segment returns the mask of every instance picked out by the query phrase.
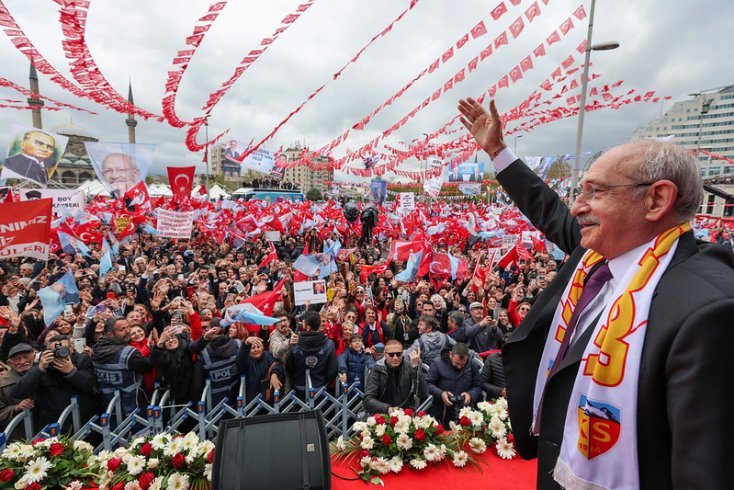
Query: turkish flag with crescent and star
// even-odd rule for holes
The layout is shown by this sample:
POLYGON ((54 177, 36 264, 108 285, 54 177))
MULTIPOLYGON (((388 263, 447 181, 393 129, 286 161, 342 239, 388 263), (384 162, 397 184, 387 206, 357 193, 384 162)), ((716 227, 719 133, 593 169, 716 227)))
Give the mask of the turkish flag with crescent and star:
POLYGON ((129 189, 124 195, 124 200, 126 207, 134 209, 137 206, 141 208, 150 208, 150 199, 147 187, 143 179, 142 180, 129 189))
POLYGON ((189 167, 167 167, 169 182, 173 195, 173 200, 180 203, 185 202, 189 199, 192 191, 193 181, 195 170, 194 165, 189 167))

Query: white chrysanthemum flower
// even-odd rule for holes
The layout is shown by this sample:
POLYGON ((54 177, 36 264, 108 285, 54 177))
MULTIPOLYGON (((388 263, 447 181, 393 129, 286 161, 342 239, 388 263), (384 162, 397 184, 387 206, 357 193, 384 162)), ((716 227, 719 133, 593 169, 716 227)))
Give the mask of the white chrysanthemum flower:
POLYGON ((470 439, 469 444, 470 449, 476 454, 483 454, 486 450, 486 443, 481 439, 476 437, 470 439))
POLYGON ((413 442, 410 436, 403 433, 397 436, 396 443, 397 447, 402 450, 410 450, 413 446, 413 442))
POLYGON ((415 458, 415 459, 410 460, 409 464, 415 469, 419 470, 423 469, 427 467, 427 465, 426 461, 419 458, 415 458))
POLYGON ((215 448, 215 444, 211 441, 207 440, 200 443, 199 446, 198 450, 198 454, 202 456, 208 456, 211 451, 215 448))
POLYGON ((487 413, 491 404, 489 402, 485 401, 480 401, 482 402, 477 403, 477 408, 482 411, 486 413, 487 413))
POLYGON ((459 451, 454 454, 454 456, 452 462, 454 466, 459 467, 464 467, 468 461, 469 458, 467 453, 463 451, 459 451))
POLYGON ((468 417, 471 423, 474 428, 479 428, 483 425, 484 417, 481 412, 473 411, 470 413, 468 417))
POLYGON ((131 449, 134 449, 141 445, 145 442, 145 438, 143 437, 138 437, 132 441, 131 446, 130 444, 131 449))
POLYGON ((408 420, 399 419, 398 421, 393 428, 396 433, 399 434, 406 434, 410 431, 411 421, 408 417, 408 420))
POLYGON ((25 472, 23 477, 27 483, 39 482, 44 479, 47 475, 48 470, 54 466, 44 457, 39 457, 27 463, 24 468, 25 472))
POLYGON ((184 436, 183 441, 183 446, 187 451, 191 452, 191 450, 198 447, 200 441, 197 435, 193 432, 189 432, 184 436))
POLYGON ((371 417, 368 417, 366 422, 368 426, 373 426, 378 425, 374 416, 369 416, 371 417))
POLYGON ((491 418, 493 418, 498 417, 501 410, 502 409, 496 405, 498 404, 492 404, 489 409, 487 413, 487 415, 491 418))
POLYGON ((80 490, 83 488, 83 484, 78 480, 71 480, 73 481, 69 482, 65 488, 67 490, 80 490))
POLYGON ((341 434, 337 439, 335 445, 335 446, 338 451, 344 451, 346 448, 346 444, 343 436, 341 434))
POLYGON ((175 472, 170 475, 168 479, 167 488, 171 490, 188 490, 190 484, 188 475, 183 474, 175 472))
POLYGON ((474 412, 474 410, 469 406, 465 406, 461 408, 459 412, 459 417, 465 417, 463 416, 469 417, 472 412, 474 412))
POLYGON ((138 475, 144 471, 146 465, 146 461, 144 457, 140 456, 135 456, 127 460, 126 464, 130 475, 134 476, 138 475))
POLYGON ((516 454, 516 452, 513 444, 503 437, 498 440, 496 446, 498 455, 503 459, 512 459, 516 454))
POLYGON ((434 444, 430 444, 423 450, 423 455, 426 461, 441 461, 441 453, 439 449, 434 444))
POLYGON ((497 417, 493 417, 490 421, 488 427, 492 434, 493 438, 497 439, 505 437, 506 433, 506 428, 504 423, 497 417))
POLYGON ((19 456, 17 460, 26 461, 37 456, 39 452, 36 448, 29 444, 21 444, 19 448, 19 456))
POLYGON ((169 443, 171 439, 168 434, 158 434, 151 439, 151 445, 154 450, 162 450, 169 443))
POLYGON ((164 455, 168 456, 172 456, 180 452, 182 452, 184 443, 182 438, 174 438, 169 444, 164 447, 163 451, 164 455))
POLYGON ((209 481, 211 481, 212 477, 212 464, 207 463, 205 466, 203 474, 205 478, 209 481))
POLYGON ((496 400, 495 404, 499 407, 504 410, 507 410, 508 406, 506 398, 502 397, 496 400))
POLYGON ((159 460, 156 458, 151 458, 147 461, 147 465, 149 469, 154 469, 158 467, 159 465, 159 460))
POLYGON ((142 488, 138 483, 137 481, 133 481, 125 484, 124 489, 125 490, 142 490, 142 488))
POLYGON ((375 426, 374 430, 377 437, 382 437, 384 434, 386 429, 386 425, 384 424, 380 424, 375 426))
POLYGON ((371 456, 365 456, 360 459, 360 465, 362 468, 369 467, 371 463, 372 459, 371 456))
POLYGON ((164 481, 164 477, 163 476, 159 476, 154 479, 151 483, 149 490, 162 490, 164 481))
POLYGON ((417 425, 416 426, 423 429, 427 429, 437 425, 436 421, 433 417, 429 416, 423 417, 417 425))
POLYGON ((73 443, 73 449, 76 451, 84 451, 92 453, 94 451, 94 447, 90 444, 85 441, 79 440, 75 440, 73 443))
POLYGON ((401 471, 403 466, 403 462, 399 456, 395 456, 389 460, 390 471, 394 473, 398 473, 401 471))
POLYGON ((443 459, 446 455, 448 451, 447 446, 446 448, 445 444, 441 444, 439 448, 441 459, 443 459))
POLYGON ((360 421, 353 423, 352 429, 356 432, 364 432, 364 431, 369 429, 369 428, 365 422, 360 421))
POLYGON ((497 417, 501 419, 499 420, 505 421, 508 417, 509 415, 507 409, 500 407, 498 409, 497 417))
POLYGON ((365 437, 363 437, 362 442, 361 440, 360 446, 364 449, 368 450, 373 448, 374 444, 374 440, 369 436, 365 437))
POLYGON ((361 437, 363 438, 367 437, 371 437, 372 435, 371 431, 369 430, 365 430, 361 432, 361 437))
POLYGON ((196 455, 192 453, 190 453, 185 456, 185 463, 190 464, 191 464, 195 461, 196 457, 196 455))
POLYGON ((128 454, 128 450, 124 447, 116 448, 113 452, 113 456, 124 460, 124 457, 128 454))
POLYGON ((15 461, 21 458, 22 451, 23 451, 21 443, 13 443, 8 445, 5 450, 2 454, 2 458, 11 461, 15 461))

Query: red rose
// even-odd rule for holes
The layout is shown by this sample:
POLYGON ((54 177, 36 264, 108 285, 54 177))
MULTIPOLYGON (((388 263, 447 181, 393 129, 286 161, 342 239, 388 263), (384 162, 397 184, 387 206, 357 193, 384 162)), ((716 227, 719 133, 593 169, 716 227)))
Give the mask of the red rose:
POLYGON ((398 418, 394 416, 393 416, 391 417, 390 418, 390 424, 393 428, 398 421, 398 418))
POLYGON ((377 424, 383 424, 385 423, 385 419, 381 414, 377 414, 376 416, 375 414, 375 420, 377 424))
POLYGON ((11 480, 14 476, 14 472, 11 468, 7 468, 0 471, 0 481, 2 482, 6 482, 11 480))
POLYGON ((417 414, 418 417, 424 417, 428 414, 424 411, 419 411, 417 414))
POLYGON ((445 430, 443 426, 439 424, 434 432, 438 435, 443 434, 445 430))
POLYGON ((415 433, 415 439, 419 441, 423 441, 424 440, 426 436, 425 432, 421 429, 417 429, 415 433))
POLYGON ((125 484, 125 482, 118 482, 111 487, 111 490, 124 490, 125 484))
POLYGON ((52 443, 49 448, 49 457, 53 457, 60 456, 64 451, 64 447, 62 443, 52 443))
POLYGON ((507 439, 508 442, 514 442, 514 434, 510 433, 511 434, 508 434, 506 439, 507 439))
POLYGON ((45 439, 40 437, 33 440, 32 439, 31 445, 35 447, 37 444, 45 440, 45 439))
POLYGON ((178 468, 182 467, 185 463, 185 458, 184 454, 179 452, 180 453, 175 454, 172 459, 172 463, 173 467, 178 468))
POLYGON ((139 450, 140 454, 141 455, 145 457, 149 457, 152 451, 152 448, 151 444, 146 442, 141 446, 139 450))
POLYGON ((360 459, 362 458, 370 455, 368 450, 364 450, 360 451, 360 459))
POLYGON ((404 410, 404 414, 408 416, 413 416, 413 410, 409 408, 408 408, 404 410))
POLYGON ((141 474, 138 480, 138 484, 143 490, 147 490, 150 486, 152 482, 155 478, 155 476, 151 471, 141 474))
POLYGON ((382 443, 384 446, 388 446, 392 441, 392 439, 386 432, 382 437, 382 443))
POLYGON ((112 458, 107 462, 107 467, 109 471, 117 471, 117 470, 120 466, 122 462, 123 461, 119 458, 112 458))
POLYGON ((212 449, 208 455, 207 458, 207 462, 211 464, 212 464, 214 455, 214 449, 212 449))
POLYGON ((33 482, 27 485, 26 484, 25 490, 41 490, 41 488, 40 484, 36 482, 33 482))
POLYGON ((460 419, 460 425, 464 426, 468 426, 472 424, 471 423, 470 419, 466 416, 462 416, 460 419))

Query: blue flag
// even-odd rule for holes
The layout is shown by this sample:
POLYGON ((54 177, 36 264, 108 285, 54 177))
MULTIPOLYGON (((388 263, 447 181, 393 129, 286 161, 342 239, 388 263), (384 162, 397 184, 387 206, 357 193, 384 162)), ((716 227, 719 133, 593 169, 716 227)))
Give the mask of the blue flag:
POLYGON ((79 292, 71 271, 67 271, 58 281, 46 287, 39 290, 37 294, 41 301, 43 308, 45 325, 48 326, 59 316, 63 313, 66 304, 75 304, 79 302, 79 292))
POLYGON ((103 238, 102 247, 102 255, 100 259, 100 269, 99 274, 102 278, 107 272, 113 268, 111 252, 111 247, 107 241, 107 240, 103 238))
POLYGON ((401 282, 408 283, 413 281, 419 269, 421 260, 424 251, 420 250, 410 254, 409 258, 406 264, 406 269, 399 273, 395 275, 395 279, 401 282))

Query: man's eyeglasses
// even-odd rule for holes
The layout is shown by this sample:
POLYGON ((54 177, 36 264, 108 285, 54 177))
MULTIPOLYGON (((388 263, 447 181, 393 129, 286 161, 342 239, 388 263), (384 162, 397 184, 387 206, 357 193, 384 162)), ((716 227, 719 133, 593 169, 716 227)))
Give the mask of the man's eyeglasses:
POLYGON ((599 195, 603 195, 613 189, 618 188, 636 188, 649 186, 654 184, 654 182, 647 182, 643 183, 619 184, 614 185, 596 184, 589 184, 581 185, 577 188, 576 193, 577 199, 580 199, 588 201, 593 200, 599 195))
POLYGON ((403 354, 403 352, 387 352, 384 354, 388 357, 397 358, 397 357, 401 357, 403 354))

